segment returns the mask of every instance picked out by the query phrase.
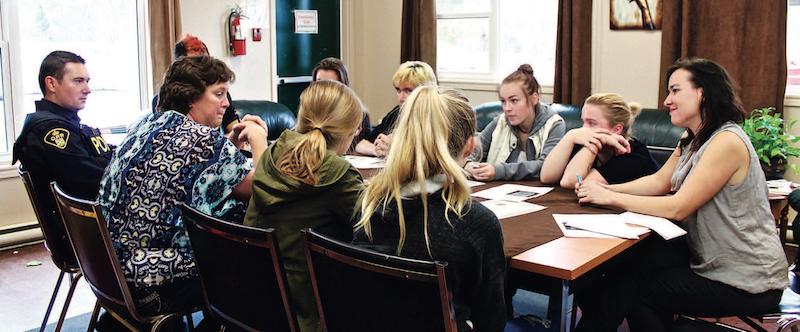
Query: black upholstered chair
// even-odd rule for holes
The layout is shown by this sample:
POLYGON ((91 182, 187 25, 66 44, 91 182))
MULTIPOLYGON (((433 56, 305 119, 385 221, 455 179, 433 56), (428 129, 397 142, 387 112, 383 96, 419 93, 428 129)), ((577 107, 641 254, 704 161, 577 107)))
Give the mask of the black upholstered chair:
POLYGON ((50 190, 46 186, 42 187, 37 186, 30 173, 19 167, 19 174, 24 184, 44 238, 45 245, 55 266, 60 270, 59 275, 41 325, 40 331, 44 330, 65 274, 69 276, 70 286, 61 313, 57 322, 56 331, 61 329, 69 306, 77 284, 82 275, 73 251, 66 234, 63 223, 55 207, 54 199, 50 190))
POLYGON ((140 313, 136 307, 135 303, 114 250, 106 224, 98 203, 75 198, 66 194, 53 182, 51 187, 56 199, 58 209, 64 222, 67 235, 74 250, 80 268, 97 299, 88 330, 92 332, 101 306, 111 313, 120 322, 133 331, 139 330, 135 323, 143 324, 151 327, 150 331, 158 331, 169 319, 177 319, 186 314, 191 327, 191 313, 195 309, 151 316, 140 313))
POLYGON ((234 224, 206 215, 186 205, 181 205, 182 217, 190 239, 203 288, 206 310, 228 329, 232 328, 250 331, 297 331, 295 316, 291 308, 288 290, 277 244, 272 229, 261 229, 234 224))
POLYGON ((262 118, 267 125, 268 129, 268 140, 276 140, 284 130, 294 128, 296 123, 296 116, 289 108, 282 104, 265 100, 234 100, 233 103, 238 114, 241 117, 248 114, 252 115, 256 115, 262 118))
POLYGON ((445 276, 446 263, 415 260, 383 254, 353 246, 324 236, 311 230, 304 231, 306 254, 321 322, 331 332, 348 331, 457 331, 452 299, 447 288, 445 276))

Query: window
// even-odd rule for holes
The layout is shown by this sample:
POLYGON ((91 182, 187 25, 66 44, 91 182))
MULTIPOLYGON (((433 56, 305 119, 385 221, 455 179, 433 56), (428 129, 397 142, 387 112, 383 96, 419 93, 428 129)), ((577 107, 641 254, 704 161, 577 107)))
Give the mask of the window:
POLYGON ((531 64, 537 78, 542 85, 552 85, 554 78, 557 17, 558 0, 437 0, 437 67, 442 79, 461 79, 497 82, 523 63, 531 64))
POLYGON ((800 95, 800 0, 790 0, 788 4, 787 21, 787 78, 786 95, 800 95))
POLYGON ((8 152, 12 141, 20 130, 26 114, 34 112, 34 101, 43 98, 38 83, 39 64, 47 54, 55 50, 67 50, 84 57, 91 78, 90 85, 92 91, 87 100, 86 107, 78 113, 84 123, 100 128, 127 126, 148 108, 146 41, 144 30, 146 0, 70 0, 27 0, 23 1, 3 1, 0 7, 4 37, 12 46, 1 55, 10 57, 10 82, 3 82, 13 88, 13 107, 4 111, 6 122, 12 118, 11 135, 6 135, 6 142, 0 142, 0 152, 8 152))

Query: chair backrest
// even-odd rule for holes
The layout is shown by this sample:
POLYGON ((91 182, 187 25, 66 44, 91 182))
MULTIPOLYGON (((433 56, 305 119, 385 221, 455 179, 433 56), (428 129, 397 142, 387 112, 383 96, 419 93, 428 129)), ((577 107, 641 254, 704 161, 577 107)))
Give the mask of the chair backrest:
POLYGON ((233 103, 237 112, 240 117, 247 114, 256 115, 262 118, 267 125, 268 131, 268 140, 276 140, 284 130, 294 128, 296 124, 296 115, 286 106, 282 104, 265 100, 234 100, 233 103))
POLYGON ((206 215, 186 205, 181 205, 182 215, 194 253, 198 271, 202 284, 207 309, 227 326, 252 331, 296 331, 295 317, 290 305, 287 285, 276 242, 272 229, 261 229, 234 224, 206 215))
POLYGON ((105 307, 119 313, 128 313, 135 319, 139 321, 146 321, 137 312, 120 264, 115 253, 106 224, 98 203, 69 196, 53 182, 51 187, 56 199, 58 209, 64 222, 66 232, 71 243, 81 270, 86 280, 100 303, 105 307))
POLYGON ((447 288, 445 276, 446 263, 414 260, 379 253, 350 245, 324 236, 312 230, 305 230, 304 234, 306 255, 320 318, 329 331, 457 331, 452 300, 447 288))
POLYGON ((44 237, 45 245, 49 252, 56 267, 63 271, 70 272, 77 272, 79 267, 72 248, 67 237, 64 225, 55 207, 55 201, 52 193, 47 186, 37 186, 30 172, 23 170, 21 166, 18 171, 25 187, 30 201, 44 237))

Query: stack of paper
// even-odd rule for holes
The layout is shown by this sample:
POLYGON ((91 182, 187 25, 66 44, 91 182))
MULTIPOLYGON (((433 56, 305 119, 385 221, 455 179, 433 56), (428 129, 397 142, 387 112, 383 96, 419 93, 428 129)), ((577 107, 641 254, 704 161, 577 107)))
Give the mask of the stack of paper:
POLYGON ((640 236, 648 231, 648 229, 652 230, 667 240, 684 235, 686 231, 665 218, 651 216, 630 212, 626 212, 619 214, 553 214, 554 219, 564 235, 568 237, 595 237, 604 238, 610 236, 629 239, 636 239, 640 236))
POLYGON ((661 236, 666 240, 669 240, 686 234, 686 231, 666 218, 658 217, 630 212, 625 212, 620 215, 626 223, 638 225, 649 228, 661 236))
POLYGON ((498 219, 503 219, 539 211, 546 208, 543 206, 524 202, 520 202, 497 200, 489 200, 481 202, 481 203, 495 213, 498 219))
POLYGON ((550 187, 537 187, 514 184, 504 184, 499 186, 473 193, 473 196, 489 199, 520 202, 543 195, 549 192, 554 188, 550 187))
POLYGON ((793 183, 784 179, 780 179, 778 180, 770 180, 766 181, 770 195, 788 195, 792 192, 793 188, 793 183))
POLYGON ((380 169, 385 167, 386 165, 385 159, 373 157, 363 156, 347 155, 343 157, 354 167, 358 169, 380 169))

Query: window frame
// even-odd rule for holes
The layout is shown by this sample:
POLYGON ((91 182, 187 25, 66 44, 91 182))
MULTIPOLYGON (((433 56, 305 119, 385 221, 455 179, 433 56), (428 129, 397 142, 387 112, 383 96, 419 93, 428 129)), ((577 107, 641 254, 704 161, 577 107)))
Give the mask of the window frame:
MULTIPOLYGON (((5 115, 5 123, 7 142, 7 152, 0 154, 0 179, 7 177, 9 172, 3 172, 3 168, 16 168, 11 163, 14 142, 22 128, 26 115, 24 102, 22 75, 36 75, 36 73, 26 73, 22 71, 21 55, 19 47, 21 35, 9 33, 19 26, 18 18, 11 14, 18 12, 21 1, 0 1, 0 48, 3 52, 2 61, 3 77, 2 88, 4 92, 5 115)), ((153 94, 151 85, 152 77, 152 64, 150 52, 149 11, 149 0, 136 0, 137 57, 139 66, 138 80, 139 92, 139 105, 131 109, 137 111, 146 111, 150 109, 150 98, 153 94)), ((99 128, 103 133, 110 132, 110 128, 99 128)), ((15 171, 13 176, 17 176, 15 171)))
MULTIPOLYGON (((490 0, 490 12, 469 12, 453 14, 441 14, 437 11, 436 15, 437 23, 439 19, 476 18, 489 18, 489 72, 483 72, 479 73, 473 72, 443 71, 437 68, 437 74, 440 83, 446 83, 462 85, 467 84, 473 89, 481 91, 496 91, 500 80, 508 73, 498 73, 499 67, 500 37, 500 21, 498 16, 502 5, 499 0, 490 0)), ((553 84, 541 84, 542 93, 552 93, 553 88, 553 84)))

